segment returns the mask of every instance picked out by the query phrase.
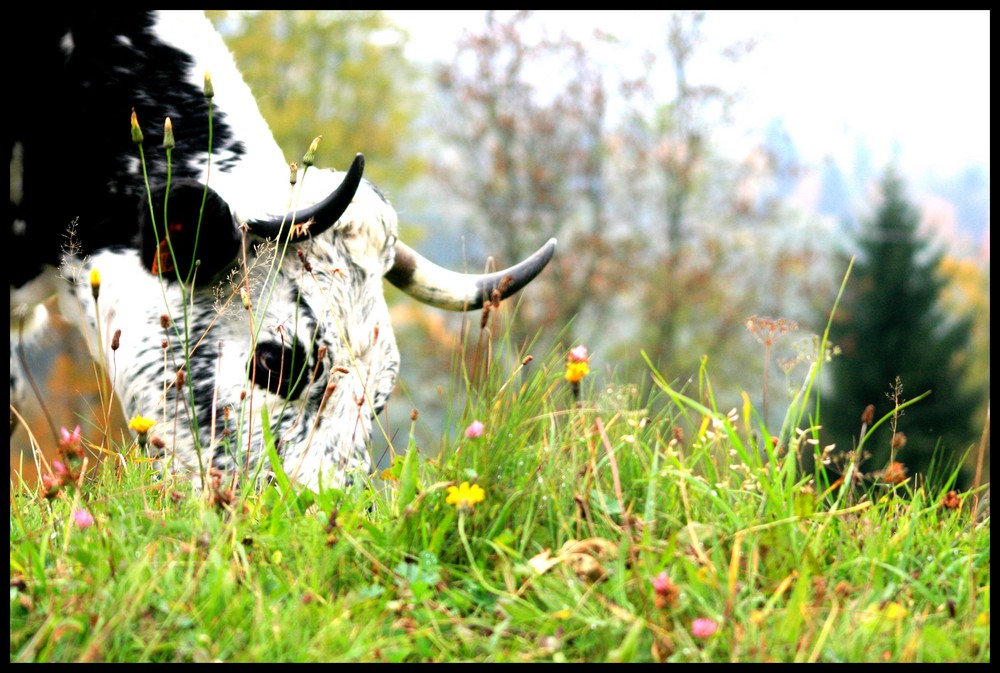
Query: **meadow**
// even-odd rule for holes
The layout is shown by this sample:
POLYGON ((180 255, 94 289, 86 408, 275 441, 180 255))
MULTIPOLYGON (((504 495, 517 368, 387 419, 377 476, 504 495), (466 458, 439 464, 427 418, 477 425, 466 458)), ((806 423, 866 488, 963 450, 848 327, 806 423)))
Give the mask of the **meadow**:
POLYGON ((697 379, 681 386, 649 367, 646 381, 620 380, 578 344, 563 344, 535 357, 485 328, 456 354, 449 394, 455 402, 437 447, 419 446, 412 433, 398 432, 389 466, 342 489, 298 490, 280 470, 266 486, 221 475, 193 479, 161 473, 145 457, 136 439, 123 436, 93 469, 93 444, 67 429, 55 460, 36 452, 38 483, 10 474, 10 662, 203 662, 990 662, 990 515, 983 491, 956 492, 953 474, 924 480, 865 463, 864 440, 917 397, 883 418, 858 419, 859 447, 823 447, 817 439, 822 413, 819 385, 826 346, 823 340, 779 429, 766 428, 745 393, 740 408, 719 408, 706 357, 697 379))

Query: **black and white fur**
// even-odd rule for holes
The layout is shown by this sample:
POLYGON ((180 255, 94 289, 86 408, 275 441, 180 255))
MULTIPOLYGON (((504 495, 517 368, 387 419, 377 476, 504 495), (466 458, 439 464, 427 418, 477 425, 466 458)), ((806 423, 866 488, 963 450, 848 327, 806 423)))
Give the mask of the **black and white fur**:
POLYGON ((166 466, 180 471, 268 467, 261 414, 266 414, 285 471, 305 487, 344 486, 353 471, 372 468, 367 445, 376 420, 394 386, 400 362, 382 286, 383 277, 421 301, 448 309, 476 309, 498 292, 506 298, 539 274, 554 253, 553 239, 526 261, 489 275, 456 274, 434 265, 397 239, 397 214, 375 187, 362 180, 347 208, 317 227, 326 231, 288 243, 253 236, 253 224, 326 199, 345 181, 345 173, 309 168, 292 188, 287 165, 222 39, 202 13, 183 11, 74 10, 60 16, 32 17, 18 25, 16 40, 31 50, 21 67, 12 68, 16 99, 10 144, 11 406, 16 407, 28 392, 15 349, 22 328, 40 330, 45 317, 37 302, 57 292, 60 313, 80 328, 94 358, 105 367, 127 416, 139 414, 155 419, 153 452, 166 466), (196 250, 206 272, 186 286, 152 271, 143 254, 147 192, 138 149, 131 139, 130 119, 133 109, 144 135, 145 166, 154 197, 167 181, 168 167, 162 144, 164 119, 170 117, 176 142, 170 169, 172 207, 208 185, 213 217, 201 227, 230 227, 227 246, 203 245, 196 250), (214 86, 212 152, 209 158, 208 105, 202 92, 207 71, 214 86), (93 269, 102 276, 96 305, 88 277, 93 269), (251 225, 249 234, 233 236, 240 225, 251 225), (111 336, 120 329, 120 346, 113 350, 111 336))

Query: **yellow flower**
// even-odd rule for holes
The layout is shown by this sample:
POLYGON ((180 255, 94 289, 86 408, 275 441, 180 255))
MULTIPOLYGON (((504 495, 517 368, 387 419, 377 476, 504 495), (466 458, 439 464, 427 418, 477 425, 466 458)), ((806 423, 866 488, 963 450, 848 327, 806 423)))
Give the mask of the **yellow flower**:
POLYGON ((89 280, 92 290, 92 294, 95 299, 97 299, 99 295, 101 283, 101 276, 99 272, 95 267, 90 271, 89 280))
POLYGON ((908 612, 905 607, 895 602, 889 602, 883 609, 883 614, 886 619, 890 621, 900 621, 906 616, 908 612))
POLYGON ((448 495, 445 503, 456 505, 459 509, 466 508, 471 509, 473 505, 484 500, 485 496, 485 492, 479 485, 475 484, 471 485, 467 482, 463 482, 459 487, 453 486, 448 487, 448 495))
POLYGON ((565 379, 571 383, 579 383, 590 371, 589 365, 587 361, 567 361, 566 368, 565 379))
POLYGON ((145 435, 157 422, 154 420, 137 414, 137 415, 128 422, 128 428, 141 435, 145 435))
POLYGON ((137 120, 137 116, 133 107, 131 115, 131 139, 135 144, 140 145, 143 143, 143 135, 137 120))

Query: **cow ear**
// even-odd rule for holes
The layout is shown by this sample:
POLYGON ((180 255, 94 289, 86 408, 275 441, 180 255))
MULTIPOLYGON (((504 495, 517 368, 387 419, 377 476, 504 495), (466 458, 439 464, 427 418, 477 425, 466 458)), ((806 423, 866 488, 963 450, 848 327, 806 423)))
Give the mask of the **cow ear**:
POLYGON ((179 180, 172 183, 168 199, 166 185, 152 190, 152 208, 146 198, 141 201, 139 216, 142 262, 148 272, 173 280, 188 279, 192 268, 197 265, 193 278, 196 284, 207 284, 232 265, 240 252, 242 238, 227 203, 213 190, 194 180, 179 180))

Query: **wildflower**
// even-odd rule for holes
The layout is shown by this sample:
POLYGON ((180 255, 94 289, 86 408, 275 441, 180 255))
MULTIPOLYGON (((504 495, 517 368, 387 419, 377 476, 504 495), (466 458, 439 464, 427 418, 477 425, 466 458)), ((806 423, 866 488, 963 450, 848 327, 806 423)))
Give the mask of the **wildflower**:
POLYGON ((874 405, 870 404, 866 406, 861 418, 863 424, 867 426, 873 422, 874 418, 874 414, 875 410, 874 405))
POLYGON ((961 502, 956 491, 951 490, 946 493, 941 502, 941 506, 948 509, 957 509, 961 506, 961 502))
POLYGON ((718 625, 714 620, 707 618, 697 618, 692 622, 691 632, 694 637, 703 639, 708 638, 714 634, 718 630, 718 625))
POLYGON ((905 447, 907 440, 906 433, 898 432, 893 435, 891 442, 891 450, 895 452, 905 447))
POLYGON ((565 376, 568 381, 573 384, 577 384, 590 372, 588 351, 586 347, 581 344, 571 349, 567 356, 566 372, 565 376))
POLYGON ((671 606, 675 604, 680 594, 680 589, 674 584, 670 580, 666 572, 662 571, 651 580, 654 592, 654 604, 659 609, 663 609, 671 606))
POLYGON ((475 504, 484 500, 485 496, 484 490, 477 484, 470 485, 468 482, 464 482, 459 486, 452 486, 448 487, 448 495, 446 499, 446 503, 456 505, 460 510, 467 509, 471 509, 475 504))
POLYGON ((147 441, 147 434, 152 427, 156 424, 155 420, 137 414, 137 415, 130 420, 128 424, 129 428, 138 434, 138 442, 140 447, 145 448, 147 441))
POLYGON ((134 144, 141 145, 143 142, 143 135, 138 123, 136 113, 133 107, 131 115, 131 138, 134 144))
POLYGON ((894 602, 889 602, 884 607, 882 611, 885 618, 890 621, 901 621, 908 613, 907 609, 898 603, 894 602))
POLYGON ((789 332, 799 329, 795 321, 780 318, 776 319, 764 317, 759 317, 755 315, 745 319, 745 324, 747 328, 762 345, 769 346, 773 345, 777 337, 789 332))
POLYGON ((137 415, 130 420, 128 424, 128 428, 141 435, 145 434, 156 424, 155 420, 137 414, 137 415))
POLYGON ((98 270, 95 268, 90 271, 89 280, 91 286, 93 298, 97 300, 99 296, 101 281, 101 276, 98 270))
POLYGON ((315 160, 315 154, 318 148, 318 144, 322 139, 322 135, 315 138, 310 145, 305 154, 302 161, 303 165, 307 167, 312 166, 315 160))
POLYGON ((73 516, 77 527, 84 530, 92 526, 95 522, 94 518, 86 509, 79 509, 74 511, 73 516))
POLYGON ((900 462, 896 461, 889 464, 889 466, 883 471, 882 476, 883 482, 890 485, 898 485, 903 483, 906 479, 907 469, 905 465, 900 462))
POLYGON ((42 495, 47 499, 52 499, 58 495, 65 482, 63 476, 59 474, 45 473, 41 475, 42 487, 42 495))
POLYGON ((168 150, 175 148, 175 142, 171 119, 166 116, 164 124, 164 130, 163 147, 168 150))
POLYGON ((211 77, 210 73, 206 70, 204 74, 204 94, 205 98, 210 99, 214 97, 214 88, 211 77))
POLYGON ((53 472, 58 476, 64 478, 69 476, 69 471, 63 462, 57 460, 53 460, 52 464, 53 472))
POLYGON ((478 420, 473 420, 465 430, 465 438, 474 439, 481 437, 484 433, 484 426, 482 422, 478 420))
POLYGON ((568 381, 573 384, 578 384, 590 372, 589 365, 586 361, 580 362, 571 362, 567 362, 565 376, 568 381))
POLYGON ((81 428, 78 424, 71 433, 64 427, 61 428, 61 439, 60 446, 68 446, 82 444, 81 428))

